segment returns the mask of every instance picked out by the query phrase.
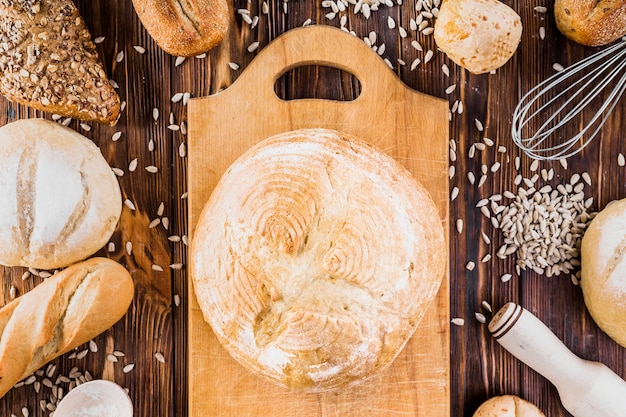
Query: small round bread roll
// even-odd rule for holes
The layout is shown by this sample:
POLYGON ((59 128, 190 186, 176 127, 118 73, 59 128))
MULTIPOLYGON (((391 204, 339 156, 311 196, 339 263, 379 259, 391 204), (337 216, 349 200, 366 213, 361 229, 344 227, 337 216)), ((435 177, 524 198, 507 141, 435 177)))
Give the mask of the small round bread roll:
POLYGON ((319 391, 345 386, 359 381, 390 365, 413 333, 439 288, 447 264, 442 221, 429 194, 406 169, 390 157, 354 138, 330 130, 312 129, 284 133, 265 140, 242 155, 223 175, 202 212, 193 236, 191 251, 191 275, 199 305, 219 340, 232 356, 247 368, 283 386, 319 391))
POLYGON ((514 54, 520 42, 522 31, 522 25, 520 17, 514 10, 497 0, 447 0, 442 3, 441 8, 434 27, 434 35, 437 46, 453 61, 473 73, 478 74, 489 72, 503 66, 514 54))
POLYGON ((620 345, 626 348, 626 198, 611 203, 598 213, 589 225, 583 236, 581 247, 581 287, 587 309, 598 326, 620 345))
POLYGON ((554 11, 555 19, 558 29, 567 37, 580 44, 590 46, 600 46, 608 44, 626 35, 626 1, 622 0, 556 0, 554 4, 554 11))
POLYGON ((514 395, 505 395, 501 396, 493 397, 483 403, 476 411, 473 415, 473 417, 545 417, 543 412, 533 404, 514 395))
POLYGON ((28 119, 15 121, 0 128, 0 205, 0 264, 11 266, 23 266, 41 269, 54 269, 66 266, 89 257, 103 247, 112 235, 120 216, 122 206, 120 189, 117 179, 96 144, 73 130, 54 122, 42 119, 28 119))

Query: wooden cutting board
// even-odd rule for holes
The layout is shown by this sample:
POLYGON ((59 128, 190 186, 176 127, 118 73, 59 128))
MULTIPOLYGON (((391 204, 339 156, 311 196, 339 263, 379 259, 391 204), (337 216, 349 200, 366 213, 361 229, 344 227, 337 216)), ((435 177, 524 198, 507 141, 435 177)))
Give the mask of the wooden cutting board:
MULTIPOLYGON (((189 230, 193 231, 201 210, 221 175, 238 156, 251 146, 271 135, 299 128, 323 127, 342 131, 366 141, 397 159, 423 183, 435 200, 448 238, 448 102, 413 91, 406 87, 375 52, 359 39, 336 28, 325 26, 311 26, 288 31, 264 48, 230 87, 212 96, 190 100, 188 111, 189 141, 188 166, 189 230), (342 101, 313 99, 281 100, 274 92, 275 81, 289 69, 306 65, 324 65, 350 72, 361 82, 361 93, 354 101, 342 101)), ((307 394, 281 388, 249 372, 231 358, 215 337, 202 315, 189 281, 188 342, 188 369, 189 417, 307 416, 390 416, 446 417, 450 415, 449 370, 449 277, 446 271, 442 287, 416 332, 391 366, 373 379, 347 390, 318 394, 307 394)))

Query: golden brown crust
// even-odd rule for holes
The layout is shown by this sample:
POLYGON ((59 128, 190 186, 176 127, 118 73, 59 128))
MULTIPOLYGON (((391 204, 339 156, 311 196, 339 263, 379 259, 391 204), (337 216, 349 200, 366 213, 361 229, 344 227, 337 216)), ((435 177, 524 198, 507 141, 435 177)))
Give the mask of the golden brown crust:
POLYGON ((516 51, 520 41, 523 28, 520 17, 512 8, 497 0, 447 0, 442 3, 441 8, 434 27, 434 37, 438 47, 452 60, 457 64, 476 74, 480 74, 492 71, 504 65, 516 51))
POLYGON ((533 404, 525 400, 514 395, 503 395, 501 396, 493 397, 484 402, 476 411, 472 417, 545 417, 544 413, 533 404))
POLYGON ((587 309, 599 327, 620 345, 626 347, 626 329, 624 322, 626 311, 626 199, 613 202, 598 213, 596 217, 592 220, 584 234, 581 245, 581 287, 587 309))
POLYGON ((219 43, 223 38, 228 28, 228 3, 224 0, 132 0, 138 16, 148 32, 156 42, 165 52, 177 56, 195 56, 208 51, 219 43))
POLYGON ((578 43, 589 46, 600 46, 613 42, 626 34, 626 0, 556 0, 554 7, 555 18, 558 28, 564 35, 578 43))
POLYGON ((10 34, 5 41, 0 42, 0 92, 10 100, 40 110, 82 120, 113 124, 118 120, 121 100, 110 84, 84 22, 71 0, 0 0, 0 25, 10 34))
POLYGON ((57 273, 29 292, 14 300, 0 310, 0 396, 2 396, 17 383, 54 358, 88 341, 112 326, 125 314, 133 298, 134 292, 133 280, 127 270, 116 262, 105 258, 92 258, 57 273))
POLYGON ((241 156, 222 177, 201 215, 192 240, 191 271, 195 292, 206 319, 223 345, 243 365, 281 385, 319 391, 348 385, 360 381, 386 367, 393 361, 414 331, 436 293, 447 265, 442 223, 431 197, 409 172, 390 157, 347 135, 324 129, 290 131, 267 139, 241 156))

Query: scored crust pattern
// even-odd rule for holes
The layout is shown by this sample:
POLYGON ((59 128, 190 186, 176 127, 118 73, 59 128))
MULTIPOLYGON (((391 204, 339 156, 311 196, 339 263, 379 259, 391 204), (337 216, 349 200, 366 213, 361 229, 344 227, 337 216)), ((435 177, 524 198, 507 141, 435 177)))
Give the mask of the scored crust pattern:
POLYGON ((192 243, 192 274, 195 292, 204 315, 220 341, 234 358, 248 368, 284 386, 322 390, 345 385, 362 379, 389 365, 410 337, 439 288, 445 265, 445 250, 442 224, 429 194, 408 172, 391 158, 363 143, 334 131, 316 129, 290 132, 267 139, 239 158, 222 177, 201 214, 192 243))

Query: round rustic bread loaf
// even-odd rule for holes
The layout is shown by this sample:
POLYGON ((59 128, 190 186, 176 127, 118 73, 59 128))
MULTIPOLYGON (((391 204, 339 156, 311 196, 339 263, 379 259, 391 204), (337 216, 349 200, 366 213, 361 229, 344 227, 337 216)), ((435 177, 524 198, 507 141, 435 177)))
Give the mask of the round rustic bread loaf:
POLYGON ((599 46, 608 44, 626 35, 626 1, 622 0, 555 0, 554 5, 555 20, 558 28, 564 35, 578 43, 589 46, 599 46))
POLYGON ((512 8, 497 0, 447 0, 442 3, 434 28, 434 36, 437 46, 453 61, 457 64, 476 74, 486 73, 501 67, 510 59, 517 49, 521 38, 522 30, 521 18, 512 8))
POLYGON ((220 341, 233 357, 249 369, 283 386, 318 391, 349 385, 373 374, 391 363, 411 336, 436 293, 447 265, 442 222, 428 192, 396 161, 355 138, 333 131, 316 129, 289 132, 266 139, 239 158, 222 177, 203 210, 194 233, 191 250, 191 273, 197 298, 204 315, 220 341))
POLYGON ((93 142, 76 132, 57 123, 42 119, 29 119, 15 121, 0 128, 0 205, 0 264, 11 266, 24 266, 42 269, 54 269, 66 266, 86 258, 102 248, 114 231, 121 212, 121 194, 117 179, 98 148, 93 142))
POLYGON ((543 412, 533 404, 514 395, 505 395, 501 396, 493 397, 483 403, 476 411, 473 415, 473 417, 545 417, 543 412))
POLYGON ((625 255, 626 251, 626 199, 612 202, 598 213, 589 225, 583 236, 581 247, 581 288, 583 292, 585 303, 590 314, 601 329, 622 346, 626 347, 626 259, 625 255))

